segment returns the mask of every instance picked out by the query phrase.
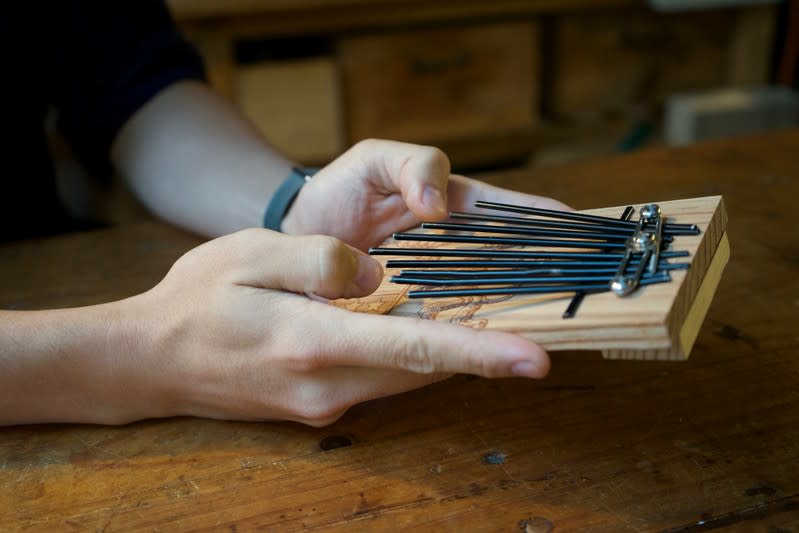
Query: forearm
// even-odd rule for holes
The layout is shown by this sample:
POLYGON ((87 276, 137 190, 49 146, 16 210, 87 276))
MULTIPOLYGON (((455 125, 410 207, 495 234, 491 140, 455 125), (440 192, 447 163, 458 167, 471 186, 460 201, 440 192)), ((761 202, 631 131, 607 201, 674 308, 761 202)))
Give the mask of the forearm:
POLYGON ((156 413, 137 412, 140 406, 150 410, 158 401, 158 391, 141 389, 141 384, 147 382, 132 375, 130 371, 138 366, 129 359, 135 356, 129 341, 138 337, 131 329, 128 301, 110 304, 71 309, 36 311, 0 311, 0 425, 45 422, 122 423, 156 413))
POLYGON ((139 198, 152 212, 170 222, 206 236, 217 236, 247 227, 260 226, 267 203, 283 179, 289 174, 292 163, 268 145, 249 123, 226 101, 198 82, 180 82, 166 89, 136 113, 121 130, 112 147, 112 156, 114 163, 139 198))

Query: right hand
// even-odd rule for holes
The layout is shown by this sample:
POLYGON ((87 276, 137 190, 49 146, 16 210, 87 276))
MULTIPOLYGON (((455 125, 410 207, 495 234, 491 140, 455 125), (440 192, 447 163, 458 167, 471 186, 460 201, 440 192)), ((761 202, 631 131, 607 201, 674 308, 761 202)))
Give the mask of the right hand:
POLYGON ((136 327, 128 330, 123 346, 132 347, 132 353, 120 353, 112 363, 121 394, 133 395, 131 411, 120 415, 121 421, 154 416, 189 415, 229 419, 264 420, 291 420, 315 426, 330 424, 356 403, 417 388, 460 372, 488 377, 518 376, 543 377, 549 370, 548 354, 533 342, 512 334, 409 318, 354 313, 329 304, 322 299, 361 297, 375 291, 383 276, 379 262, 334 238, 321 236, 292 237, 262 229, 249 229, 208 242, 180 258, 160 284, 149 291, 126 302, 138 309, 136 327))
POLYGON ((554 199, 496 187, 482 181, 450 173, 450 161, 444 152, 437 148, 387 140, 369 139, 359 142, 317 173, 311 181, 302 188, 282 224, 282 230, 289 234, 321 234, 332 235, 361 250, 380 245, 395 232, 406 230, 424 221, 445 221, 450 211, 472 211, 476 200, 482 200, 564 210, 570 210, 568 206, 554 199))

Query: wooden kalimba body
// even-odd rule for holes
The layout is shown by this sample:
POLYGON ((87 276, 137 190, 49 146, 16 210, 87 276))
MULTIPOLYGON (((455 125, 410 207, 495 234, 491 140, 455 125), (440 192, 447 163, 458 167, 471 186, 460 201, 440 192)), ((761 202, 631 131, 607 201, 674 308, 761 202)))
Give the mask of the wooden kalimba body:
MULTIPOLYGON (((431 298, 417 297, 419 287, 391 282, 393 269, 387 268, 384 281, 375 293, 364 298, 338 301, 337 305, 356 311, 439 320, 477 328, 496 329, 516 333, 531 339, 550 350, 599 350, 608 359, 683 360, 689 355, 730 255, 730 246, 726 233, 727 217, 722 198, 715 196, 699 198, 656 202, 666 222, 698 226, 699 235, 676 235, 668 248, 687 252, 688 269, 669 271, 670 281, 639 287, 628 296, 620 297, 609 290, 587 294, 573 318, 563 319, 564 311, 574 296, 574 291, 542 294, 515 294, 455 296, 431 298)), ((580 212, 617 219, 625 210, 624 206, 580 212)), ((481 245, 447 243, 446 249, 480 250, 481 245)), ((418 249, 445 248, 444 243, 424 242, 418 249)), ((401 248, 401 242, 392 240, 380 248, 401 248)), ((389 255, 378 255, 385 267, 389 255)), ((632 206, 640 213, 643 206, 632 206)))

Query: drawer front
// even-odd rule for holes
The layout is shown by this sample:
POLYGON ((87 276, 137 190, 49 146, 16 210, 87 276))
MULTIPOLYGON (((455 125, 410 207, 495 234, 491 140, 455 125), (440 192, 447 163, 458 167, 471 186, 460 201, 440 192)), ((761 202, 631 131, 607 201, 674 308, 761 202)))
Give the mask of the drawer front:
POLYGON ((378 137, 434 144, 467 137, 471 138, 531 130, 535 124, 537 104, 537 26, 527 22, 414 31, 347 38, 338 43, 349 142, 371 137, 378 137))
POLYGON ((675 92, 720 86, 727 82, 729 69, 729 50, 735 27, 735 13, 730 11, 707 13, 657 14, 642 10, 611 11, 559 16, 554 22, 551 75, 545 81, 546 111, 556 116, 576 117, 607 113, 634 113, 641 105, 656 106, 668 95, 675 92))
POLYGON ((323 164, 333 159, 341 150, 344 143, 340 125, 335 61, 331 58, 314 58, 260 63, 239 67, 236 79, 236 100, 242 109, 268 141, 293 159, 307 165, 323 164))

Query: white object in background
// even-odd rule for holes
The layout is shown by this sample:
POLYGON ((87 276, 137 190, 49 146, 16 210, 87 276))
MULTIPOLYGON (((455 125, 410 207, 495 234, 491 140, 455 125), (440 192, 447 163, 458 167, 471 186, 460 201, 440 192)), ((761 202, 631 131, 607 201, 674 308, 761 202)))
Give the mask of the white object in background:
POLYGON ((658 11, 682 11, 729 7, 753 5, 774 4, 778 3, 778 0, 648 0, 649 5, 654 9, 658 11))
POLYGON ((799 92, 785 87, 775 86, 768 86, 754 89, 722 89, 703 92, 673 95, 666 101, 664 121, 664 135, 666 143, 670 145, 683 145, 710 139, 757 133, 774 129, 799 125, 799 92))

